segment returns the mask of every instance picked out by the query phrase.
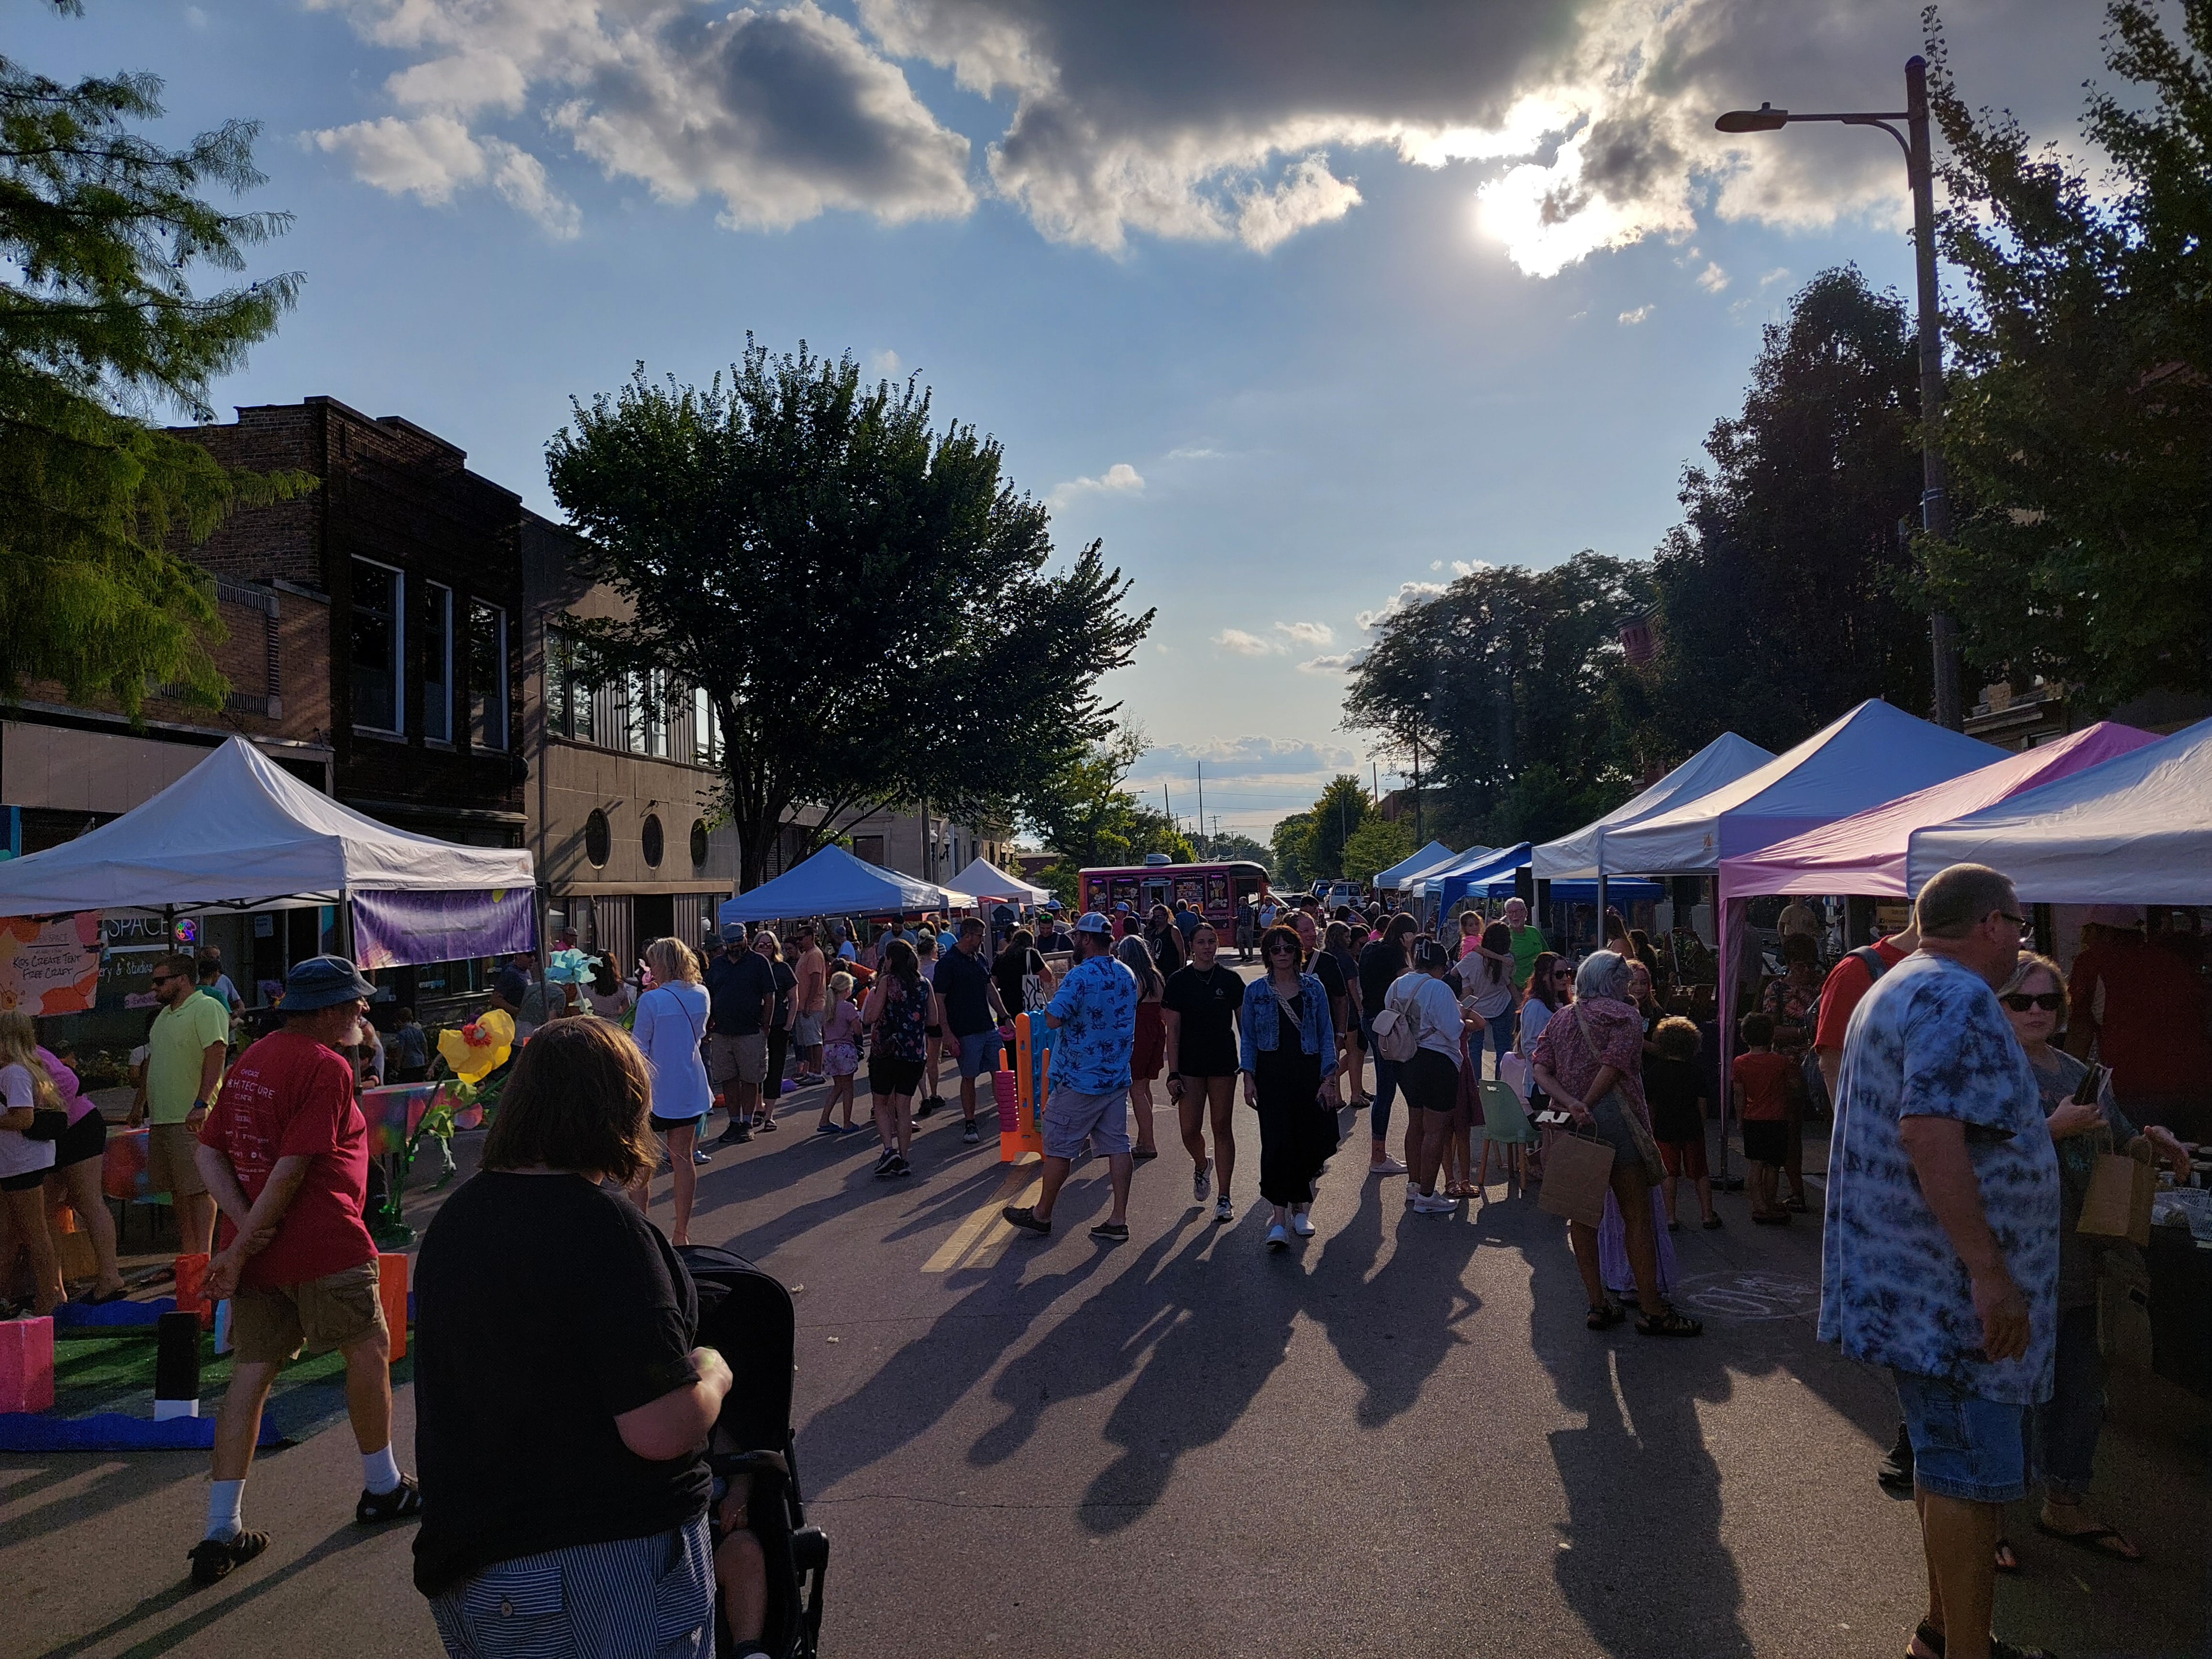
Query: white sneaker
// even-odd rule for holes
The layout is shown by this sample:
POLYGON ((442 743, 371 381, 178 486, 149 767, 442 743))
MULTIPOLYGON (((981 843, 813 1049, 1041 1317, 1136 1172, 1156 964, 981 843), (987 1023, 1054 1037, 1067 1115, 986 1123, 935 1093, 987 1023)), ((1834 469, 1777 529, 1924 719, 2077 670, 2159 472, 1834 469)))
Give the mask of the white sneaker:
POLYGON ((1386 1159, 1382 1162, 1370 1164, 1370 1176, 1380 1177, 1401 1176, 1407 1173, 1407 1168, 1404 1164, 1395 1159, 1386 1159))
POLYGON ((1294 1212, 1291 1217, 1290 1224, 1292 1231, 1303 1238, 1310 1238, 1315 1235, 1316 1230, 1309 1214, 1304 1212, 1294 1212))
POLYGON ((1211 1196, 1210 1172, 1212 1161, 1208 1158, 1198 1166, 1193 1178, 1194 1203, 1204 1205, 1211 1196))
POLYGON ((1267 1236, 1266 1245, 1270 1252, 1279 1252, 1287 1249, 1288 1236, 1285 1228, 1281 1223, 1271 1224, 1267 1236))
POLYGON ((1417 1206, 1422 1200, 1417 1186, 1409 1181, 1407 1186, 1404 1190, 1403 1201, 1406 1206, 1417 1206))
POLYGON ((1235 1218, 1231 1199, 1224 1193, 1216 1202, 1214 1218, 1217 1224, 1228 1224, 1235 1218))
POLYGON ((1440 1193, 1431 1196, 1415 1195, 1413 1208, 1417 1213, 1438 1214, 1452 1214, 1457 1212, 1457 1201, 1440 1193))

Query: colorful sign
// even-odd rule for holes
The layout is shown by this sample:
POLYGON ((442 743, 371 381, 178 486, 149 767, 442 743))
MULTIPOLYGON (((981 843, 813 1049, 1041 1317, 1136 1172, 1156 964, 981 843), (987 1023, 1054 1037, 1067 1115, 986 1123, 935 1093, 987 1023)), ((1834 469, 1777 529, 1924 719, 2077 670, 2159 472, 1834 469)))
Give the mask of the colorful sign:
POLYGON ((362 1090, 359 1101, 368 1126, 369 1154, 375 1158, 404 1153, 430 1103, 444 1085, 434 1083, 392 1085, 362 1090))
POLYGON ((40 1017, 88 1011, 94 1006, 99 984, 102 948, 100 911, 85 911, 49 921, 28 917, 0 918, 0 1012, 18 1011, 40 1017))
POLYGON ((535 949, 537 941, 535 889, 526 887, 442 891, 356 891, 352 894, 356 959, 362 969, 377 969, 507 955, 535 949))

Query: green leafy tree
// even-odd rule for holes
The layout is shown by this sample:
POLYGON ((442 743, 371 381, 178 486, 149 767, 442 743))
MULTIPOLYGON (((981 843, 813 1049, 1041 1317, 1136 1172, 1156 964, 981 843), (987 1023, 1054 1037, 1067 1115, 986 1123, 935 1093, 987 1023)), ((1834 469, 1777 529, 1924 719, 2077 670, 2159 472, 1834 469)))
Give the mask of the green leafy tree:
POLYGON ((1633 790, 1605 697, 1623 660, 1619 630, 1650 604, 1650 568, 1586 551, 1548 569, 1480 567, 1436 597, 1392 617, 1352 678, 1345 707, 1346 726, 1378 734, 1386 747, 1422 755, 1425 798, 1446 808, 1436 830, 1471 840, 1499 842, 1517 777, 1537 764, 1553 767, 1576 789, 1620 799, 1633 790))
POLYGON ((1409 859, 1414 850, 1409 825, 1403 821, 1386 820, 1376 814, 1370 816, 1343 845, 1340 872, 1346 878, 1364 884, 1370 883, 1377 872, 1409 859))
POLYGON ((2083 134, 2111 164, 2094 178, 2052 148, 2037 150, 2010 116, 1969 111, 1949 68, 1940 29, 1930 27, 1930 103, 1950 149, 1940 246, 1963 277, 1969 301, 1946 317, 1954 368, 1942 434, 1961 500, 1950 544, 1922 548, 1928 593, 1960 620, 1967 656, 1990 678, 2080 684, 2094 708, 2158 688, 2212 692, 2212 0, 2182 0, 2179 39, 2166 33, 2156 5, 2126 0, 2109 7, 2105 63, 2123 88, 2092 88, 2083 134))
POLYGON ((1319 872, 1315 868, 1312 848, 1313 818, 1310 810, 1279 820, 1272 831, 1270 867, 1272 884, 1288 891, 1305 887, 1319 872))
POLYGON ((61 83, 0 57, 0 696, 14 698, 32 681, 58 681, 74 702, 105 695, 135 716, 150 683, 180 684, 195 701, 218 705, 225 688, 206 647, 220 634, 210 582, 177 549, 204 540, 236 505, 266 503, 307 486, 295 475, 264 477, 221 466, 203 448, 153 428, 142 416, 164 407, 209 419, 208 384, 272 331, 298 291, 296 274, 198 295, 191 284, 195 267, 240 270, 246 249, 283 230, 288 215, 222 212, 202 197, 210 186, 241 193, 264 181, 251 162, 257 124, 234 121, 179 149, 167 149, 131 130, 161 115, 159 80, 135 74, 61 83))
POLYGON ((1872 291, 1855 268, 1826 270, 1792 297, 1786 318, 1767 326, 1741 415, 1717 422, 1705 442, 1711 465, 1685 469, 1680 497, 1686 514, 1656 557, 1657 659, 1649 672, 1620 676, 1613 702, 1638 763, 1669 767, 1727 729, 1780 751, 1869 696, 1924 709, 1931 686, 1925 620, 1901 593, 1912 568, 1898 523, 1916 512, 1921 490, 1916 349, 1905 308, 1895 295, 1872 291))
POLYGON ((1036 786, 1112 731, 1112 712, 1096 691, 1102 675, 1126 664, 1152 620, 1124 609, 1130 586, 1091 543, 1057 571, 1046 508, 1004 478, 1001 446, 960 423, 933 427, 930 394, 916 382, 863 384, 855 359, 770 354, 750 337, 742 360, 704 389, 647 380, 642 368, 617 392, 580 402, 548 446, 550 483, 600 575, 634 605, 633 617, 587 629, 602 668, 659 669, 705 690, 723 736, 728 808, 739 832, 741 881, 757 884, 781 830, 796 826, 814 844, 873 809, 920 803, 956 817, 989 822, 1013 817, 1036 786))
POLYGON ((1147 806, 1123 786, 1129 773, 1151 744, 1142 727, 1133 721, 1123 721, 1101 739, 1073 754, 1028 785, 1024 798, 1023 814, 1048 847, 1060 855, 1046 880, 1069 902, 1076 899, 1076 877, 1080 869, 1137 864, 1152 853, 1164 853, 1179 863, 1196 857, 1192 844, 1159 810, 1147 806))
POLYGON ((1272 854, 1268 847, 1249 836, 1237 832, 1229 832, 1209 836, 1193 837, 1191 842, 1196 858, 1201 860, 1221 861, 1249 861, 1268 866, 1272 854))
POLYGON ((1373 808, 1365 785, 1352 775, 1340 775, 1331 779, 1309 812, 1312 826, 1308 845, 1308 878, 1345 877, 1344 850, 1348 840, 1366 821, 1373 808))

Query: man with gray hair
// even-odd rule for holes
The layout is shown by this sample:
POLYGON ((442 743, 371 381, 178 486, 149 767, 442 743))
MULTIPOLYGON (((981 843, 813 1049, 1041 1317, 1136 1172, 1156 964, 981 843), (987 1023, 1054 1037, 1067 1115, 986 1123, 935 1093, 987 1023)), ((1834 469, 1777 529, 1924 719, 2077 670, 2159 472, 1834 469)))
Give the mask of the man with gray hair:
POLYGON ((1954 865, 1923 887, 1915 907, 1920 947, 1873 985, 1853 1012, 1843 1047, 1826 1205, 1820 1334, 1854 1357, 1892 1369, 1910 1437, 1929 1584, 1928 1611, 1908 1651, 1920 1659, 1977 1659, 2022 1650, 1994 1642, 1990 1628, 2002 1505, 2026 1494, 2022 1426, 2027 1408, 2049 1395, 2056 1331, 2059 1194, 2057 1166, 2033 1071, 1995 994, 2017 963, 2025 921, 2011 881, 1986 866, 1954 865))

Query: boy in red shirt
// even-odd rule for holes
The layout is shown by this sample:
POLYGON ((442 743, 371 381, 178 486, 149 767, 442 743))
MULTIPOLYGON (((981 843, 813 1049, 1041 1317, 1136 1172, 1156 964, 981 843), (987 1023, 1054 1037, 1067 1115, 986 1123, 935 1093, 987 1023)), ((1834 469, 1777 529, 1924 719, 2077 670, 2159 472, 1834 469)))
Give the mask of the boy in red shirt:
POLYGON ((399 1473, 392 1450, 388 1334, 381 1307, 376 1247, 364 1222, 368 1158, 366 1122, 355 1100, 353 1065, 340 1052, 356 1044, 374 988, 344 958, 324 955, 295 965, 285 981, 283 1029, 257 1042, 239 1059, 200 1129, 196 1163, 223 1218, 205 1283, 209 1297, 231 1299, 235 1364, 216 1422, 207 1536, 189 1553, 194 1583, 210 1584, 267 1548, 268 1534, 242 1528, 240 1503, 266 1398, 280 1369, 302 1349, 340 1352, 346 1364, 348 1407, 362 1459, 365 1486, 354 1516, 362 1525, 413 1516, 421 1510, 415 1482, 399 1473))
POLYGON ((1733 1063, 1733 1086, 1746 1157, 1752 1167, 1753 1220, 1757 1224, 1787 1225, 1791 1214, 1775 1201, 1778 1171, 1786 1160, 1789 1104, 1792 1090, 1802 1086, 1792 1060, 1772 1051, 1773 1020, 1763 1013, 1745 1015, 1738 1030, 1746 1051, 1737 1055, 1733 1063))

